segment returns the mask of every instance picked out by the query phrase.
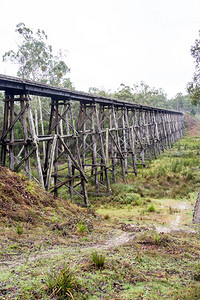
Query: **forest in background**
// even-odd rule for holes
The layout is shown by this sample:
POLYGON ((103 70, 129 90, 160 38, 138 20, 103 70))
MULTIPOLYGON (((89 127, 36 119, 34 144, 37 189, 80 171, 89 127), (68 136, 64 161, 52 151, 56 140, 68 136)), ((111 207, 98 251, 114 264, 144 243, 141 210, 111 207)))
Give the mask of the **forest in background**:
MULTIPOLYGON (((127 86, 129 85, 121 84, 120 86, 115 92, 107 91, 103 88, 101 89, 94 87, 89 88, 88 92, 93 94, 116 99, 123 101, 162 108, 167 109, 178 111, 194 116, 200 113, 199 104, 193 106, 189 95, 183 95, 182 93, 178 93, 174 98, 168 99, 166 93, 161 89, 152 88, 145 83, 141 82, 138 84, 134 84, 133 87, 127 86)), ((0 91, 0 128, 2 128, 3 122, 3 117, 4 103, 3 101, 4 97, 4 93, 0 91)), ((50 112, 50 99, 46 98, 41 98, 41 102, 42 106, 46 112, 50 112)), ((39 108, 37 104, 37 98, 32 97, 32 104, 33 114, 37 110, 39 116, 39 108)), ((43 117, 44 124, 48 127, 49 118, 49 114, 45 113, 43 117)), ((78 113, 78 106, 74 103, 77 108, 77 115, 78 113)))
MULTIPOLYGON (((18 47, 16 51, 12 49, 6 52, 2 58, 3 62, 17 64, 18 68, 17 76, 21 78, 32 80, 45 83, 70 89, 74 89, 76 88, 69 78, 70 69, 65 62, 66 54, 61 50, 56 54, 53 53, 52 46, 48 44, 48 39, 46 33, 39 28, 35 33, 22 22, 16 25, 16 35, 18 42, 18 47)), ((199 81, 199 56, 200 58, 199 47, 200 40, 197 39, 194 46, 191 49, 191 54, 196 62, 194 77, 192 82, 188 83, 187 89, 188 94, 177 93, 174 98, 168 99, 167 95, 162 88, 151 87, 146 83, 142 81, 131 86, 121 83, 119 87, 116 91, 105 90, 104 88, 94 87, 90 87, 88 92, 92 94, 117 99, 123 101, 167 109, 183 112, 194 116, 200 113, 199 108, 199 81)), ((45 112, 43 116, 44 127, 48 128, 50 107, 50 99, 32 97, 32 109, 34 115, 40 114, 38 102, 41 100, 42 107, 45 112)), ((0 128, 2 128, 3 122, 4 93, 0 91, 0 128)), ((78 106, 76 102, 73 106, 78 115, 78 106)))

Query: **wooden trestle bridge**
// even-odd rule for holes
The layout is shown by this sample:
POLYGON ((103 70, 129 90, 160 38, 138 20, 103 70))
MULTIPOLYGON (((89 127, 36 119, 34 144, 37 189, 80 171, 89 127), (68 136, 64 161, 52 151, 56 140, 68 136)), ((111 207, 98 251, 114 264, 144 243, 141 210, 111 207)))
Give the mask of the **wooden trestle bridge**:
POLYGON ((88 206, 88 190, 95 195, 100 195, 111 192, 110 182, 116 182, 119 176, 125 183, 127 174, 131 172, 137 174, 138 166, 145 166, 147 160, 154 158, 162 151, 169 147, 183 136, 184 120, 183 114, 179 112, 121 101, 44 84, 7 76, 0 75, 0 90, 5 91, 4 108, 4 120, 1 139, 1 166, 9 165, 10 170, 16 171, 20 168, 24 169, 28 178, 32 178, 39 182, 43 188, 52 192, 57 196, 60 188, 66 187, 66 191, 72 199, 77 196, 82 198, 88 206), (49 100, 48 131, 44 129, 42 114, 47 114, 46 109, 39 106, 39 110, 31 108, 33 98, 39 97, 46 97, 43 101, 49 100), (40 111, 40 121, 38 126, 38 118, 37 111, 40 111), (33 176, 36 168, 37 175, 33 176), (30 163, 34 161, 34 168, 30 163))

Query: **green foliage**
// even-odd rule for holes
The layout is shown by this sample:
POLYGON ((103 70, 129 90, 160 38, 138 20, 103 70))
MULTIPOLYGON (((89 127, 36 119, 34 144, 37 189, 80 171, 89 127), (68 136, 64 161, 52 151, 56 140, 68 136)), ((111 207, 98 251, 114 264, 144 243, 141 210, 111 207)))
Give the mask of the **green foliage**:
POLYGON ((155 208, 154 205, 150 205, 147 210, 149 211, 147 212, 155 212, 155 208))
POLYGON ((172 160, 171 167, 171 171, 174 173, 179 173, 182 169, 182 165, 181 160, 174 160, 173 162, 172 160))
POLYGON ((87 224, 85 224, 81 221, 79 222, 78 222, 77 226, 77 230, 82 233, 86 232, 87 230, 87 224))
POLYGON ((161 89, 152 88, 144 82, 142 81, 139 83, 133 84, 133 87, 122 83, 116 91, 112 93, 108 91, 94 87, 89 88, 89 92, 93 94, 105 97, 109 97, 118 99, 122 101, 137 103, 141 104, 146 105, 164 108, 171 109, 179 111, 187 112, 190 114, 194 115, 197 113, 198 109, 192 104, 188 95, 183 95, 182 93, 178 93, 173 99, 167 99, 167 96, 163 90, 161 89))
POLYGON ((104 97, 112 97, 112 95, 110 91, 107 91, 103 89, 101 89, 94 87, 90 87, 88 90, 88 92, 92 94, 97 95, 104 97))
POLYGON ((55 269, 50 270, 46 277, 47 290, 51 297, 57 297, 57 299, 67 299, 69 298, 74 299, 73 296, 73 291, 76 285, 75 278, 75 270, 65 263, 64 265, 59 268, 57 269, 59 270, 53 270, 55 269))
POLYGON ((22 235, 24 230, 23 231, 23 227, 18 225, 17 226, 17 233, 18 235, 22 235))
POLYGON ((118 184, 113 184, 112 187, 112 191, 115 196, 123 193, 130 193, 132 192, 137 193, 137 191, 136 186, 135 188, 132 184, 116 183, 118 184))
POLYGON ((52 222, 54 223, 56 219, 56 213, 54 209, 53 213, 52 222))
POLYGON ((191 102, 196 105, 197 104, 200 102, 200 30, 199 33, 199 39, 196 39, 195 42, 194 46, 191 47, 191 54, 192 56, 195 60, 195 71, 193 77, 193 81, 188 83, 187 88, 188 92, 190 96, 191 102))
POLYGON ((101 254, 98 254, 96 250, 95 252, 92 253, 92 261, 94 264, 95 268, 100 269, 104 268, 105 262, 105 256, 101 254))
MULTIPOLYGON (((188 92, 190 95, 191 102, 195 105, 197 105, 199 103, 200 99, 200 88, 199 84, 194 82, 189 82, 187 88, 188 92)), ((192 114, 194 115, 195 111, 194 110, 192 114)))
POLYGON ((155 236, 155 240, 154 238, 155 244, 159 245, 160 243, 160 237, 158 231, 155 236))
POLYGON ((17 73, 18 76, 23 78, 40 81, 51 84, 56 85, 61 85, 65 87, 72 88, 72 84, 69 79, 65 76, 70 70, 64 61, 64 59, 61 49, 55 57, 53 54, 52 46, 47 44, 47 37, 46 33, 42 30, 38 29, 35 33, 23 23, 16 24, 16 32, 18 36, 19 40, 19 44, 18 49, 16 52, 12 50, 7 51, 3 56, 3 61, 5 62, 10 61, 11 63, 15 63, 19 64, 19 69, 17 73))
POLYGON ((140 203, 141 196, 137 193, 135 193, 131 192, 133 193, 128 193, 123 195, 119 198, 120 202, 120 203, 125 204, 139 205, 140 203))

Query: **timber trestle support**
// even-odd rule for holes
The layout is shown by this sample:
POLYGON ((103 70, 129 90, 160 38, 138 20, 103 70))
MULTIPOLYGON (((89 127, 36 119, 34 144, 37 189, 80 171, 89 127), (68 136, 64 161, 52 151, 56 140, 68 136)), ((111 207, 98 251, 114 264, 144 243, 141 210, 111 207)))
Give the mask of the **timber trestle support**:
POLYGON ((29 179, 35 179, 42 187, 58 196, 60 189, 65 190, 73 201, 76 197, 82 198, 85 204, 89 206, 88 194, 99 196, 111 193, 111 182, 117 182, 118 178, 125 183, 127 174, 133 173, 137 176, 137 167, 145 167, 147 161, 156 158, 158 154, 168 148, 183 136, 184 126, 183 113, 130 103, 47 85, 11 77, 0 75, 0 90, 5 91, 4 108, 4 121, 1 136, 1 166, 8 165, 11 170, 16 171, 22 168, 29 179), (42 106, 43 100, 49 103, 49 110, 42 106), (48 126, 44 124, 44 119, 46 123, 48 117, 48 126))

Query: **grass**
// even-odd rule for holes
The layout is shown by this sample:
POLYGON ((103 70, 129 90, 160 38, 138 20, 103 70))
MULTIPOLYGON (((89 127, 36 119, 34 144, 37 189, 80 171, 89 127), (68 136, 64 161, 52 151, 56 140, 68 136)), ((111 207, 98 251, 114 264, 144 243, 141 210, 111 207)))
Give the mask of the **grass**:
POLYGON ((147 210, 149 211, 147 212, 155 212, 155 208, 154 205, 150 205, 147 210))
POLYGON ((159 233, 156 233, 154 241, 155 241, 155 244, 159 245, 160 243, 160 238, 159 233))
POLYGON ((22 226, 18 226, 17 224, 17 234, 20 235, 22 234, 24 230, 23 230, 22 226))
POLYGON ((46 286, 47 284, 46 290, 50 297, 51 298, 55 296, 59 299, 66 299, 71 298, 69 299, 74 299, 73 295, 73 291, 76 285, 75 274, 75 273, 74 269, 69 266, 71 265, 64 264, 57 270, 51 269, 48 274, 47 272, 46 279, 46 286))
POLYGON ((95 250, 92 254, 92 261, 95 267, 95 268, 99 269, 103 269, 104 268, 105 260, 105 256, 101 254, 98 254, 97 250, 96 252, 95 250))
POLYGON ((81 221, 79 222, 78 222, 77 226, 77 230, 81 233, 83 233, 87 231, 87 225, 81 222, 81 221))
POLYGON ((196 272, 195 270, 194 278, 196 281, 200 281, 200 263, 199 263, 195 266, 196 268, 196 272))
POLYGON ((1 172, 0 181, 0 193, 4 198, 4 206, 0 211, 1 215, 0 226, 2 234, 0 238, 1 245, 0 254, 1 259, 0 270, 0 296, 1 300, 14 299, 65 299, 69 298, 80 299, 149 299, 200 299, 200 293, 200 226, 192 224, 192 207, 195 201, 197 190, 200 184, 200 137, 186 137, 160 156, 157 160, 149 163, 145 169, 139 169, 137 178, 133 175, 128 175, 127 184, 118 182, 112 186, 113 194, 107 197, 95 198, 90 198, 94 211, 84 209, 61 199, 55 200, 48 194, 43 194, 33 183, 27 183, 22 175, 14 175, 1 172), (139 230, 131 231, 121 231, 133 227, 139 230), (176 222, 178 216, 179 225, 174 225, 174 232, 170 230, 176 222), (10 194, 7 194, 7 185, 12 187, 10 194), (18 228, 23 230, 22 234, 18 234, 18 228), (169 229, 169 233, 164 233, 163 229, 169 229), (71 266, 76 264, 76 272, 71 266))

